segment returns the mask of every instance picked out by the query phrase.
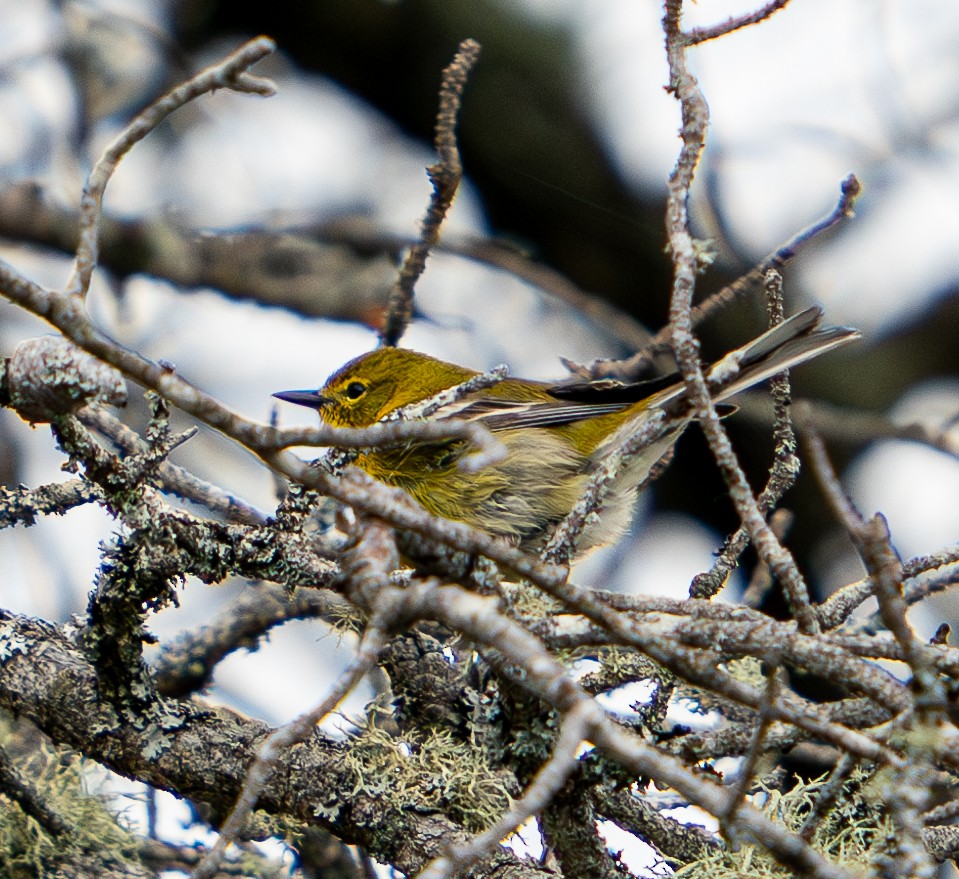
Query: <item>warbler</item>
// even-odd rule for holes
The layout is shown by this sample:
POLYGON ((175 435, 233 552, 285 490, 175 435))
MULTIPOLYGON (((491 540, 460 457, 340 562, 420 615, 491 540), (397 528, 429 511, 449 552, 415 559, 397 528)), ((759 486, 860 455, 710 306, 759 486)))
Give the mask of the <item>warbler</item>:
MULTIPOLYGON (((677 373, 649 381, 630 384, 607 380, 551 383, 512 378, 469 392, 430 417, 481 420, 507 448, 505 460, 474 473, 464 473, 457 464, 471 449, 465 440, 411 441, 399 446, 361 451, 354 463, 377 480, 405 490, 429 513, 468 524, 531 549, 540 545, 573 508, 598 466, 655 412, 663 412, 663 424, 650 444, 626 461, 605 499, 599 520, 582 535, 576 550, 580 556, 595 546, 615 540, 629 524, 638 486, 693 419, 685 385, 677 373)), ((319 390, 291 390, 273 394, 279 399, 316 409, 327 424, 339 427, 367 427, 381 421, 402 408, 425 401, 480 374, 476 371, 407 349, 382 347, 353 359, 333 374, 319 390)), ((720 402, 769 377, 860 337, 858 331, 844 327, 820 327, 822 310, 814 306, 786 320, 710 366, 705 372, 714 402, 720 402)))

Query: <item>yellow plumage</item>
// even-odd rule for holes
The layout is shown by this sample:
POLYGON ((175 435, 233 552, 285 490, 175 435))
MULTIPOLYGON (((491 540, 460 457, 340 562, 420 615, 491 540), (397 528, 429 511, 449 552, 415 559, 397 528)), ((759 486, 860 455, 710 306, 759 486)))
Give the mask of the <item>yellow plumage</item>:
MULTIPOLYGON (((506 447, 506 460, 469 475, 457 467, 459 459, 470 450, 462 440, 412 441, 400 447, 362 451, 355 463, 372 477, 406 491, 429 512, 535 548, 574 507, 598 465, 657 410, 665 414, 664 426, 650 445, 629 459, 605 500, 601 525, 591 529, 580 542, 578 551, 616 539, 629 522, 637 487, 692 420, 683 384, 676 375, 636 384, 567 382, 553 384, 512 378, 467 394, 432 417, 482 420, 506 447)), ((405 349, 381 348, 355 358, 332 375, 319 391, 281 391, 279 398, 317 409, 324 421, 333 426, 366 428, 406 406, 423 402, 478 375, 475 371, 405 349)), ((793 317, 718 361, 706 373, 715 401, 721 401, 758 382, 858 337, 857 331, 841 327, 820 328, 821 310, 813 307, 793 317)))

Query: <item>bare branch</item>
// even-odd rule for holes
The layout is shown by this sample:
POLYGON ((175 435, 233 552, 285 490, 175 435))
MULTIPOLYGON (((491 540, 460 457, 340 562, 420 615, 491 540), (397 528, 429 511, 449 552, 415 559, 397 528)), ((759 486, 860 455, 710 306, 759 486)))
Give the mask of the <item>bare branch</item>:
POLYGON ((390 574, 398 565, 395 543, 387 528, 377 520, 361 520, 358 524, 358 535, 344 562, 344 575, 352 582, 349 590, 370 610, 370 617, 355 655, 321 702, 289 723, 271 733, 258 749, 235 806, 221 828, 220 836, 209 854, 193 873, 193 879, 211 879, 228 846, 238 839, 279 760, 295 745, 304 742, 323 719, 353 690, 375 665, 387 641, 388 630, 396 626, 405 615, 406 591, 391 584, 390 574))
POLYGON ((874 594, 878 599, 883 622, 896 638, 911 669, 921 699, 941 707, 945 702, 945 694, 933 671, 934 659, 929 649, 916 638, 906 618, 908 607, 903 595, 903 572, 902 565, 892 547, 885 518, 878 514, 866 522, 844 491, 827 455, 821 438, 804 418, 800 424, 815 472, 833 510, 857 545, 869 572, 874 594))
POLYGON ((762 22, 787 5, 791 0, 770 0, 756 11, 738 16, 731 17, 723 23, 706 28, 696 28, 686 33, 686 40, 689 45, 696 45, 725 35, 748 26, 762 22))
POLYGON ((278 759, 294 745, 305 741, 317 724, 339 704, 373 667, 385 640, 383 630, 368 629, 353 659, 334 684, 325 698, 312 709, 272 733, 259 748, 235 807, 221 828, 218 840, 206 857, 193 872, 193 879, 212 879, 228 846, 239 838, 266 784, 276 767, 278 759))
POLYGON ((73 272, 66 286, 67 294, 85 298, 98 257, 99 246, 98 235, 105 189, 123 156, 174 111, 205 93, 224 87, 238 92, 272 96, 276 89, 270 81, 250 75, 247 70, 258 61, 275 51, 275 42, 265 37, 258 37, 242 46, 222 62, 208 68, 166 94, 137 116, 113 141, 98 160, 84 188, 80 206, 80 235, 73 272))
POLYGON ((685 44, 680 24, 682 0, 667 0, 664 26, 670 75, 670 89, 681 105, 683 122, 681 151, 670 180, 667 208, 667 231, 675 274, 670 310, 671 345, 700 424, 726 481, 738 513, 757 550, 783 589, 790 608, 804 631, 814 632, 818 624, 810 602, 808 590, 791 555, 780 544, 766 522, 739 464, 710 397, 699 359, 699 342, 693 334, 691 306, 698 263, 693 240, 688 229, 687 203, 691 184, 704 145, 708 118, 708 109, 695 79, 686 67, 685 44))
POLYGON ((479 55, 481 45, 471 38, 461 43, 451 64, 444 70, 440 92, 440 104, 437 117, 435 145, 440 161, 429 167, 427 173, 434 188, 418 241, 412 246, 389 296, 388 309, 380 339, 382 346, 397 346, 412 316, 414 287, 425 268, 427 256, 438 239, 441 227, 458 189, 462 175, 462 168, 455 135, 455 129, 467 78, 479 55))
MULTIPOLYGON (((766 275, 770 269, 783 269, 805 245, 842 222, 855 216, 855 206, 862 192, 861 184, 855 174, 849 174, 840 184, 840 197, 832 211, 822 218, 799 232, 766 256, 752 269, 740 278, 694 307, 691 315, 693 326, 697 326, 723 307, 749 293, 766 275)), ((654 346, 658 339, 654 338, 649 345, 654 346)))
POLYGON ((298 589, 291 593, 287 587, 270 584, 260 584, 252 587, 218 618, 197 630, 183 635, 164 647, 153 666, 154 683, 158 692, 166 696, 182 698, 207 686, 218 663, 235 650, 242 648, 252 649, 258 639, 266 636, 270 629, 292 619, 323 617, 345 617, 352 606, 330 591, 319 589, 298 589))
MULTIPOLYGON (((790 416, 791 389, 787 372, 770 378, 770 390, 774 403, 775 419, 773 428, 774 460, 766 484, 757 499, 758 506, 763 515, 768 517, 784 494, 794 483, 799 473, 799 460, 796 454, 796 442, 790 416)), ((748 543, 749 535, 745 527, 741 527, 727 540, 711 571, 694 578, 690 588, 690 598, 708 598, 720 591, 748 543)), ((782 279, 777 271, 769 269, 764 280, 771 327, 780 324, 784 319, 782 279)), ((782 535, 773 528, 773 533, 778 541, 782 535)))
MULTIPOLYGON (((692 307, 690 315, 691 326, 696 327, 733 302, 753 293, 762 281, 769 269, 781 269, 793 258, 803 246, 844 220, 853 217, 855 204, 861 192, 859 181, 853 174, 842 180, 840 200, 829 214, 797 234, 769 254, 743 276, 692 307)), ((595 362, 586 369, 586 374, 593 378, 602 378, 612 374, 627 380, 637 379, 645 375, 656 354, 668 348, 670 343, 670 328, 668 324, 657 333, 633 356, 623 361, 601 360, 595 362)))
MULTIPOLYGON (((159 699, 153 706, 156 712, 135 723, 118 723, 115 709, 98 695, 98 673, 72 634, 59 627, 0 610, 0 643, 3 673, 0 677, 0 705, 42 726, 49 736, 128 776, 208 806, 213 816, 224 816, 234 803, 251 760, 270 730, 266 724, 195 699, 159 699)), ((331 827, 335 833, 369 846, 388 837, 383 828, 404 827, 405 836, 388 838, 389 856, 398 868, 410 874, 421 868, 429 852, 423 849, 441 839, 466 839, 464 829, 442 814, 418 814, 387 798, 362 814, 345 808, 324 819, 316 814, 316 805, 337 800, 354 783, 343 771, 343 748, 317 731, 293 755, 282 756, 277 772, 260 797, 259 807, 272 815, 299 816, 310 824, 331 827)), ((546 871, 505 851, 495 855, 495 864, 514 870, 517 879, 543 878, 546 871)), ((477 872, 484 879, 493 879, 495 870, 477 872)))
MULTIPOLYGON (((490 599, 470 593, 460 588, 431 582, 415 585, 418 607, 429 607, 432 615, 481 644, 485 644, 499 651, 523 672, 514 678, 518 684, 567 716, 576 705, 581 708, 583 721, 589 725, 587 739, 637 776, 650 777, 681 792, 685 797, 715 815, 723 814, 729 801, 728 791, 691 772, 674 758, 660 751, 617 724, 571 680, 563 666, 530 634, 501 617, 490 599)), ((739 815, 739 831, 746 837, 760 841, 776 858, 802 875, 822 879, 851 879, 850 871, 827 861, 798 837, 773 822, 753 807, 743 803, 739 815)))
MULTIPOLYGON (((670 182, 667 227, 675 271, 666 339, 734 501, 742 526, 699 594, 712 596, 750 539, 769 582, 781 585, 796 619, 776 620, 756 610, 693 599, 609 595, 570 583, 567 563, 627 456, 662 438, 663 423, 653 416, 590 475, 588 489, 539 559, 462 523, 437 519, 404 494, 349 466, 302 461, 288 450, 294 444, 354 449, 446 441, 479 449, 462 460, 473 471, 504 453, 480 425, 443 419, 443 407, 504 377, 494 370, 397 414, 396 421, 360 430, 282 429, 243 417, 181 378, 174 368, 128 349, 97 329, 82 299, 96 265, 104 189, 123 154, 177 106, 218 85, 263 93, 269 88, 245 72, 272 44, 257 40, 145 111, 100 159, 83 195, 81 240, 68 290, 46 290, 0 261, 0 291, 60 330, 79 357, 70 368, 94 390, 62 395, 35 411, 50 418, 70 467, 84 472, 85 483, 6 493, 0 507, 12 522, 93 498, 119 519, 115 542, 104 546, 85 630, 40 623, 0 610, 0 708, 18 713, 112 769, 197 802, 223 834, 195 875, 212 876, 224 851, 255 831, 254 808, 346 839, 407 875, 535 878, 555 871, 551 864, 518 858, 497 843, 521 821, 537 814, 562 872, 576 875, 577 842, 597 843, 597 814, 688 859, 735 856, 738 846, 759 844, 794 876, 851 879, 860 866, 821 848, 820 828, 835 815, 852 768, 869 767, 873 797, 897 825, 897 839, 874 843, 889 876, 930 876, 932 860, 959 849, 945 809, 930 810, 931 797, 953 782, 959 763, 949 692, 959 674, 959 648, 921 642, 907 623, 909 604, 957 581, 955 548, 901 565, 880 517, 867 521, 847 502, 821 448, 818 469, 870 572, 817 610, 790 554, 780 546, 781 523, 765 521, 796 471, 786 380, 776 382, 775 462, 762 495, 753 497, 710 398, 711 383, 700 368, 696 323, 740 288, 693 308, 701 248, 688 229, 688 201, 708 129, 708 109, 685 58, 690 46, 766 18, 788 1, 779 0, 717 27, 683 32, 681 0, 664 0, 670 87, 681 105, 682 145, 670 182), (363 638, 350 665, 314 709, 276 730, 191 698, 224 656, 292 616, 340 614, 363 638), (164 460, 182 438, 170 432, 166 401, 236 441, 293 484, 272 519, 164 460), (382 798, 383 772, 364 788, 363 748, 406 748, 403 756, 436 754, 448 740, 452 762, 469 762, 466 789, 473 802, 488 779, 493 791, 485 811, 458 811, 453 799, 419 800, 409 793, 382 798), (176 599, 177 582, 188 574, 213 583, 233 574, 276 582, 245 594, 234 609, 163 651, 154 675, 142 660, 147 612, 176 599), (815 750, 834 776, 814 789, 813 811, 803 827, 759 810, 748 794, 769 755, 794 746, 815 750), (651 818, 631 792, 648 781, 719 818, 728 844, 651 818), (143 440, 86 402, 120 386, 116 371, 158 393, 143 440), (383 682, 363 733, 333 741, 315 727, 370 672, 383 682), (625 718, 606 710, 594 695, 641 679, 658 687, 653 702, 625 718), (665 710, 671 698, 691 700, 722 718, 708 733, 669 727, 665 710), (841 694, 824 703, 785 686, 778 670, 786 667, 827 679, 841 694), (872 593, 886 631, 839 625, 872 593), (740 780, 730 785, 702 770, 723 754, 746 755, 740 780), (236 521, 214 522, 170 505, 158 490, 172 490, 236 521), (317 537, 309 528, 336 509, 335 538, 317 537), (570 657, 596 657, 601 669, 579 680, 570 657), (910 686, 876 660, 902 660, 913 672, 910 686), (740 656, 766 664, 765 688, 753 671, 741 675, 740 656), (95 425, 127 454, 113 454, 81 425, 95 425), (583 816, 581 833, 567 831, 575 816, 583 816), (577 755, 583 741, 595 746, 586 759, 577 755)), ((413 293, 463 174, 454 134, 462 93, 479 45, 467 40, 443 77, 429 211, 396 283, 381 343, 397 344, 413 311, 413 293)), ((763 261, 773 325, 782 318, 780 266, 805 242, 852 214, 859 182, 849 177, 836 210, 763 261)), ((173 848, 154 854, 183 870, 197 863, 173 848)), ((8 363, 0 361, 0 404, 11 403, 8 363)), ((612 876, 619 866, 600 842, 601 876, 612 876)), ((18 800, 26 789, 17 779, 4 784, 18 800)), ((720 362, 723 374, 740 368, 731 356, 720 362)), ((362 851, 360 869, 373 870, 362 851)))
MULTIPOLYGON (((909 756, 908 781, 901 779, 885 798, 900 833, 896 845, 895 875, 899 877, 933 877, 936 872, 932 857, 924 844, 922 814, 930 806, 932 773, 931 762, 945 742, 939 731, 943 723, 947 723, 945 688, 937 673, 935 652, 916 637, 907 620, 908 605, 904 598, 902 565, 891 544, 887 523, 880 513, 865 521, 843 490, 827 456, 821 439, 810 425, 799 421, 815 472, 832 508, 853 539, 869 572, 884 624, 892 632, 913 675, 913 686, 916 692, 915 715, 903 718, 903 726, 916 729, 922 734, 910 738, 906 749, 909 756)), ((953 726, 952 738, 957 734, 953 726)))
MULTIPOLYGON (((959 547, 950 547, 934 555, 919 557, 903 563, 903 578, 914 581, 906 584, 905 597, 910 604, 920 601, 927 596, 956 584, 959 573, 951 568, 959 561, 959 547), (937 576, 923 577, 929 572, 939 568, 948 568, 937 576)), ((847 585, 836 591, 816 609, 824 629, 834 629, 847 620, 851 613, 873 594, 873 582, 868 578, 847 585)))
POLYGON ((804 840, 811 841, 819 823, 830 810, 842 793, 843 788, 857 763, 849 754, 842 754, 840 758, 827 781, 820 790, 811 810, 805 819, 799 833, 804 840))
POLYGON ((780 696, 780 669, 777 663, 766 671, 766 687, 751 745, 741 768, 739 780, 734 788, 725 812, 719 817, 722 825, 728 828, 727 835, 734 838, 737 813, 746 799, 753 782, 757 767, 764 752, 766 736, 773 721, 775 706, 780 696))
MULTIPOLYGON (((266 515, 241 498, 213 484, 201 479, 186 469, 164 460, 158 465, 157 472, 165 491, 198 504, 216 513, 222 514, 227 520, 253 525, 263 525, 266 521, 266 515)), ((78 420, 107 437, 128 454, 143 454, 147 449, 146 443, 132 430, 104 410, 96 407, 86 407, 77 413, 78 420)))
MULTIPOLYGON (((574 555, 577 544, 592 519, 599 515, 621 469, 634 456, 641 454, 662 439, 667 434, 665 412, 655 411, 618 447, 609 452, 589 480, 578 501, 550 537, 541 554, 542 561, 567 567, 574 555)), ((645 479, 638 486, 639 492, 657 478, 672 455, 671 447, 665 453, 662 460, 653 465, 645 479)))

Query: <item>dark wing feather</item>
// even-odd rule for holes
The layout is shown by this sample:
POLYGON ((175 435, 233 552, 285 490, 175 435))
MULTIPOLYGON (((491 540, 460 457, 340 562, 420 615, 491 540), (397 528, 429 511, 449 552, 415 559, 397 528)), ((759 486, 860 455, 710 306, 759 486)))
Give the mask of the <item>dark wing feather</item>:
POLYGON ((492 431, 512 430, 524 428, 555 427, 589 418, 621 411, 630 405, 630 401, 614 401, 603 403, 553 401, 537 402, 493 398, 478 400, 452 414, 456 419, 480 420, 492 431))
POLYGON ((553 427, 603 415, 619 412, 628 407, 629 403, 589 404, 564 404, 542 403, 527 405, 527 409, 487 416, 482 420, 490 430, 495 431, 524 428, 553 427))
MULTIPOLYGON (((558 426, 621 411, 647 398, 652 407, 681 411, 684 407, 686 388, 678 372, 652 380, 628 384, 610 380, 591 382, 573 381, 542 387, 555 401, 524 400, 501 397, 485 397, 449 413, 449 417, 481 420, 493 431, 558 426)), ((816 306, 795 315, 729 354, 706 369, 706 377, 715 401, 720 402, 773 375, 859 337, 858 331, 844 327, 819 327, 823 311, 816 306)))
POLYGON ((602 403, 619 403, 628 405, 647 398, 681 381, 679 373, 675 372, 664 376, 633 383, 625 383, 608 379, 591 382, 585 381, 563 382, 550 386, 549 393, 558 399, 587 404, 602 403))

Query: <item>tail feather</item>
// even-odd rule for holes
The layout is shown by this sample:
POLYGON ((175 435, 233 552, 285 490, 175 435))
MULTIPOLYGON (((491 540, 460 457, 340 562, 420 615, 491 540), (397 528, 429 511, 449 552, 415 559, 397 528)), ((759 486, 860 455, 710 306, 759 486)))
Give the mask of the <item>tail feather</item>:
MULTIPOLYGON (((860 338, 859 330, 838 326, 819 328, 823 315, 821 308, 814 306, 789 318, 745 345, 731 352, 709 367, 705 374, 714 400, 720 402, 785 370, 805 362, 833 349, 860 338)), ((685 384, 680 384, 664 390, 651 404, 662 407, 685 395, 685 384)))
POLYGON ((706 378, 715 386, 711 388, 715 400, 723 401, 746 389, 775 375, 859 338, 861 334, 853 328, 834 326, 819 328, 823 312, 817 307, 812 307, 772 328, 752 342, 726 356, 711 367, 706 378), (732 358, 738 358, 739 362, 738 374, 734 369, 731 379, 724 380, 723 373, 732 358))

